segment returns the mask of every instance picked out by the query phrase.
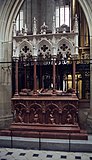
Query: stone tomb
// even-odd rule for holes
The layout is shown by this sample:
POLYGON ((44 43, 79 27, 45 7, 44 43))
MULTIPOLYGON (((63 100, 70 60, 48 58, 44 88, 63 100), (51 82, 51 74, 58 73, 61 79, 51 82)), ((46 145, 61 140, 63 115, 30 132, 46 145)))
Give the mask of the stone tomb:
POLYGON ((35 94, 31 94, 31 92, 29 91, 24 93, 26 93, 25 95, 22 91, 19 95, 15 95, 12 99, 12 110, 14 117, 13 123, 11 124, 10 129, 12 132, 13 136, 35 137, 48 138, 55 138, 74 139, 87 139, 87 133, 84 131, 80 129, 80 125, 78 115, 78 99, 75 93, 65 93, 58 91, 53 93, 52 90, 50 93, 49 91, 35 94))

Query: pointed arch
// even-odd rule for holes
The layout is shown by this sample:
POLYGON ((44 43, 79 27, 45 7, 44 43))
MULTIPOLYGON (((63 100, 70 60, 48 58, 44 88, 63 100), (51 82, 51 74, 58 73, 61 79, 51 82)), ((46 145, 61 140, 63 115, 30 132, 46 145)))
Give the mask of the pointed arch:
POLYGON ((22 108, 26 109, 26 105, 22 103, 18 103, 14 105, 14 108, 22 108))
POLYGON ((52 54, 52 44, 46 39, 41 39, 37 45, 38 55, 41 51, 43 55, 47 53, 52 54))
POLYGON ((69 104, 65 104, 62 106, 62 110, 63 112, 64 108, 69 108, 69 107, 75 110, 76 112, 77 110, 77 109, 75 105, 70 103, 69 104))
POLYGON ((28 47, 29 53, 33 53, 33 47, 31 43, 25 39, 19 44, 19 46, 17 48, 16 53, 18 58, 20 54, 20 53, 24 46, 25 47, 26 45, 27 49, 28 47))
POLYGON ((50 109, 52 110, 55 109, 58 111, 59 111, 59 108, 57 104, 53 103, 50 103, 46 105, 45 109, 46 111, 50 109))
POLYGON ((59 113, 59 109, 58 105, 57 105, 54 103, 50 103, 48 104, 47 104, 45 108, 46 116, 46 123, 49 124, 59 124, 60 118, 59 113))
MULTIPOLYGON (((67 49, 68 47, 69 49, 70 50, 72 55, 74 54, 74 46, 72 42, 65 37, 62 37, 57 44, 57 51, 60 47, 61 48, 62 45, 66 45, 67 49)), ((61 51, 63 51, 64 53, 67 52, 61 49, 61 51)))
POLYGON ((30 110, 32 108, 38 109, 36 108, 40 108, 42 111, 42 106, 40 104, 36 103, 32 103, 30 106, 30 110))
POLYGON ((47 44, 51 49, 52 45, 48 40, 44 38, 45 39, 41 39, 38 44, 37 46, 38 48, 43 44, 47 44))
MULTIPOLYGON (((21 0, 21 1, 19 0, 15 1, 17 0, 12 0, 12 2, 11 4, 11 0, 7 0, 7 3, 5 0, 1 8, 0 13, 1 13, 0 15, 1 21, 0 19, 1 25, 0 29, 1 33, 1 36, 3 41, 11 41, 12 43, 12 27, 13 27, 12 23, 15 18, 17 15, 21 7, 25 0, 21 0), (5 22, 4 20, 5 18, 5 22)), ((78 1, 80 4, 84 12, 88 23, 90 36, 91 38, 92 32, 92 26, 91 28, 92 24, 91 26, 92 22, 91 14, 92 12, 92 8, 90 4, 91 4, 91 0, 88 2, 89 1, 79 0, 78 1)), ((92 50, 91 44, 90 45, 90 54, 92 50)), ((11 54, 10 52, 10 48, 9 51, 10 55, 11 54)))

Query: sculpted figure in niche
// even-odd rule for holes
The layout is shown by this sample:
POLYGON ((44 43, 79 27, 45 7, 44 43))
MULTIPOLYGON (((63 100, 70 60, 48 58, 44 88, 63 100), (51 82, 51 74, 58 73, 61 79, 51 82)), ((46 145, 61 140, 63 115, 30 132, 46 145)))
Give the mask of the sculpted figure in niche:
POLYGON ((39 123, 39 117, 37 112, 35 110, 34 115, 34 120, 33 118, 34 123, 39 123))
POLYGON ((78 124, 79 123, 78 114, 77 112, 76 112, 73 117, 74 124, 78 124))
POLYGON ((22 113, 21 109, 16 116, 16 121, 19 122, 23 123, 22 113))
POLYGON ((72 115, 69 111, 67 112, 66 123, 70 124, 74 122, 73 121, 72 115))
POLYGON ((51 112, 49 116, 49 120, 51 124, 55 124, 55 119, 53 115, 53 112, 51 112))

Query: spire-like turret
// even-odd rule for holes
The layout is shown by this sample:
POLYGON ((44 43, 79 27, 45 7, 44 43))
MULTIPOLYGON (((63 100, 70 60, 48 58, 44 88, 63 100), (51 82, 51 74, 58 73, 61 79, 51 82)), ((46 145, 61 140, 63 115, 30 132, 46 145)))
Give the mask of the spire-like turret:
POLYGON ((36 35, 37 31, 36 20, 35 16, 33 22, 33 35, 36 35))
POLYGON ((55 20, 55 16, 53 16, 53 20, 52 29, 52 34, 55 34, 56 32, 55 20))
POLYGON ((74 28, 74 32, 77 33, 78 33, 78 17, 76 13, 75 15, 74 19, 75 17, 74 28))
POLYGON ((25 23, 23 34, 24 32, 24 36, 28 35, 27 34, 27 27, 25 23))

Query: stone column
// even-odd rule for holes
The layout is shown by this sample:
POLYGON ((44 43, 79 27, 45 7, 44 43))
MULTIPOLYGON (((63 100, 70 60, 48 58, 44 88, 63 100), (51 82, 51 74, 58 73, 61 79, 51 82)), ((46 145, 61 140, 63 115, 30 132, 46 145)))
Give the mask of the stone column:
POLYGON ((34 57, 34 94, 38 93, 37 92, 37 79, 36 81, 37 74, 36 69, 36 65, 37 61, 36 63, 36 57, 34 57))
POLYGON ((76 89, 75 84, 75 80, 76 68, 76 62, 74 57, 73 60, 73 67, 72 80, 72 85, 73 89, 76 89))
POLYGON ((18 95, 18 58, 16 58, 15 61, 16 65, 15 66, 15 95, 18 95))
POLYGON ((27 75, 26 70, 26 63, 25 61, 24 68, 24 87, 27 88, 27 82, 26 75, 27 77, 26 73, 27 75))
POLYGON ((53 93, 55 90, 56 78, 56 69, 55 64, 56 56, 54 56, 53 59, 53 93))
POLYGON ((73 30, 73 23, 74 17, 77 12, 76 8, 77 10, 77 4, 76 0, 71 0, 70 4, 71 2, 71 9, 70 7, 71 13, 71 19, 70 26, 70 30, 73 30))
POLYGON ((40 63, 40 78, 39 83, 40 81, 39 87, 42 88, 43 87, 42 80, 43 82, 42 77, 42 63, 40 63))

